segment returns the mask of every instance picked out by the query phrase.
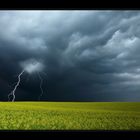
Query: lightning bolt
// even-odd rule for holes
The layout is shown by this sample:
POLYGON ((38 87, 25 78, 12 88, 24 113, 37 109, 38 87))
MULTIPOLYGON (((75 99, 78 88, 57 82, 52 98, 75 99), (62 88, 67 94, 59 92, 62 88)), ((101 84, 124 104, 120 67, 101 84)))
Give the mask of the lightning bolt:
POLYGON ((10 97, 9 96, 12 95, 13 97, 12 102, 16 101, 15 100, 15 93, 17 89, 18 85, 19 87, 21 76, 24 72, 24 70, 22 70, 22 71, 18 76, 18 80, 14 88, 10 94, 8 95, 8 101, 10 101, 10 97))
POLYGON ((42 83, 43 85, 43 80, 39 73, 38 72, 38 76, 40 80, 40 85, 41 93, 39 97, 39 101, 42 96, 43 94, 42 83))

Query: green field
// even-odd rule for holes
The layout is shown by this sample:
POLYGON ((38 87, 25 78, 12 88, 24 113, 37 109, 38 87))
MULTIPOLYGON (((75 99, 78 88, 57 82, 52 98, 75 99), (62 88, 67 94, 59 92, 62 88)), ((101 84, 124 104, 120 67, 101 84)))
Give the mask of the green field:
POLYGON ((140 103, 136 102, 135 103, 125 102, 0 102, 0 129, 3 130, 140 130, 140 103))

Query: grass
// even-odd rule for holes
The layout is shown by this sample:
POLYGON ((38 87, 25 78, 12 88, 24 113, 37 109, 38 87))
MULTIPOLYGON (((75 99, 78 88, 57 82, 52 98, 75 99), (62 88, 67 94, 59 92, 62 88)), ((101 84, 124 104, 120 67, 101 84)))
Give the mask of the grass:
POLYGON ((81 102, 0 102, 0 129, 3 130, 140 130, 140 103, 136 102, 81 102))

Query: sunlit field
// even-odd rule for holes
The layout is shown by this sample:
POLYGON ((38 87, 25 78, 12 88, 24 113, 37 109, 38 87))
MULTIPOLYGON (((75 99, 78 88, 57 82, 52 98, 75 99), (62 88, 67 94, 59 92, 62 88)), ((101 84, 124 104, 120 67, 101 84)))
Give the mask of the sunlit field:
POLYGON ((116 102, 0 102, 0 129, 3 130, 140 130, 140 103, 116 102))

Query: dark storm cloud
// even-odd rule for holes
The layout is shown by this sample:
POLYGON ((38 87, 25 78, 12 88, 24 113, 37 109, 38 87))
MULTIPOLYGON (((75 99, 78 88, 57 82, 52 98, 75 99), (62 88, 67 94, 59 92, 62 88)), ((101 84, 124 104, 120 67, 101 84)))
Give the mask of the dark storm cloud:
MULTIPOLYGON (((12 88, 11 84, 17 80, 15 76, 22 70, 20 63, 29 59, 34 59, 41 60, 45 66, 44 72, 48 74, 46 75, 42 73, 40 74, 45 78, 43 87, 46 93, 42 99, 47 100, 96 101, 140 101, 140 66, 139 62, 140 58, 140 46, 139 48, 140 40, 140 11, 0 11, 0 63, 1 61, 0 70, 0 82, 3 86, 0 88, 1 94, 1 100, 7 100, 7 96, 12 88)), ((17 96, 16 100, 37 100, 40 92, 39 85, 39 79, 36 74, 28 75, 26 72, 22 78, 22 82, 16 94, 17 96)))

